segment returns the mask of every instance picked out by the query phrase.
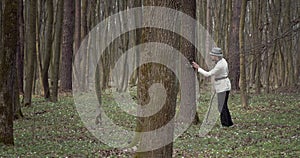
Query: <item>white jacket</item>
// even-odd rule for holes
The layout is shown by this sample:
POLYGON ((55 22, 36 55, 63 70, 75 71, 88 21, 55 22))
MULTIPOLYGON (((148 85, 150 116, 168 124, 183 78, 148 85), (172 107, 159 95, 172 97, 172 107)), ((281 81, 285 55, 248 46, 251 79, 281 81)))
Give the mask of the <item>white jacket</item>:
POLYGON ((198 68, 198 72, 202 74, 207 77, 212 76, 214 76, 216 81, 214 81, 214 84, 216 92, 218 93, 226 91, 230 91, 231 89, 231 84, 229 79, 228 76, 229 71, 228 70, 228 65, 227 61, 223 58, 222 59, 218 61, 214 68, 208 72, 202 69, 203 68, 198 68))

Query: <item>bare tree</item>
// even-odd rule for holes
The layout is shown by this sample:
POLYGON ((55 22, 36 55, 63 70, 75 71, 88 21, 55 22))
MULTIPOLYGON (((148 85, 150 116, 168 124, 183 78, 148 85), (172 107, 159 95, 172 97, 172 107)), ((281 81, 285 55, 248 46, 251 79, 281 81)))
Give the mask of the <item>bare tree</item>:
MULTIPOLYGON (((53 24, 54 18, 53 19, 54 14, 53 7, 53 0, 46 0, 46 15, 47 17, 45 33, 45 46, 43 58, 41 58, 40 65, 41 76, 43 88, 44 88, 44 98, 48 100, 49 98, 50 100, 50 91, 48 79, 49 79, 49 74, 48 76, 49 70, 51 57, 53 37, 52 39, 53 28, 53 24)), ((43 52, 39 52, 40 55, 43 52)))
MULTIPOLYGON (((146 106, 148 104, 150 97, 148 91, 152 85, 156 83, 160 83, 164 85, 166 92, 166 99, 164 104, 160 111, 154 115, 148 117, 144 117, 138 118, 139 122, 137 125, 137 130, 140 132, 152 131, 153 130, 161 127, 170 121, 174 117, 175 113, 176 102, 176 98, 178 91, 178 82, 176 81, 176 77, 174 73, 166 67, 162 65, 153 63, 149 63, 139 67, 138 94, 138 101, 142 106, 146 106)), ((146 28, 148 29, 143 30, 142 37, 142 42, 145 43, 153 41, 165 43, 172 46, 177 49, 180 50, 176 44, 180 40, 174 33, 163 30, 151 28, 146 28)), ((151 151, 141 152, 136 153, 135 157, 140 157, 171 158, 173 151, 173 143, 164 146, 157 149, 151 151)), ((175 9, 179 9, 182 0, 168 0, 164 1, 154 0, 143 0, 144 6, 158 6, 167 7, 175 9)), ((142 146, 153 145, 154 142, 142 136, 140 142, 142 146)), ((173 139, 173 129, 168 129, 164 139, 171 140, 173 139)), ((141 58, 150 58, 148 57, 157 54, 152 54, 151 50, 141 50, 147 52, 145 55, 141 56, 141 58)), ((169 19, 163 22, 170 24, 174 24, 174 19, 169 19)), ((144 15, 148 18, 153 18, 149 15, 144 15)))
POLYGON ((239 34, 238 29, 239 31, 239 26, 240 18, 239 18, 241 11, 241 1, 239 0, 233 0, 233 5, 231 10, 232 12, 232 16, 230 38, 229 53, 228 52, 229 58, 229 70, 230 78, 232 81, 232 89, 234 90, 238 90, 239 88, 239 78, 240 74, 239 61, 239 44, 238 40, 239 38, 239 34))
POLYGON ((245 21, 247 5, 247 0, 242 0, 241 14, 240 19, 239 36, 239 41, 240 59, 240 79, 241 97, 242 106, 247 107, 247 97, 246 72, 246 68, 245 63, 246 65, 245 56, 244 38, 245 30, 245 21))
POLYGON ((75 0, 75 33, 74 37, 75 47, 75 53, 77 52, 80 46, 81 40, 81 0, 75 0))
POLYGON ((13 128, 13 122, 14 112, 13 108, 14 100, 14 96, 18 94, 15 87, 16 80, 14 79, 17 77, 16 66, 16 58, 18 34, 18 28, 16 27, 18 23, 18 0, 12 0, 10 1, 5 1, 5 6, 2 26, 3 28, 3 38, 6 40, 0 39, 4 43, 1 42, 2 47, 0 55, 0 76, 1 80, 0 85, 0 142, 9 145, 14 145, 13 128))
POLYGON ((73 0, 64 0, 64 15, 63 26, 62 53, 62 58, 60 76, 60 80, 61 90, 67 92, 71 91, 72 89, 72 70, 73 50, 74 35, 75 19, 75 5, 73 0))
POLYGON ((35 70, 36 56, 36 17, 37 9, 36 11, 37 4, 36 0, 28 0, 27 4, 26 2, 26 7, 28 12, 26 15, 26 42, 25 71, 25 87, 24 100, 24 104, 25 106, 29 106, 31 105, 32 93, 35 70))
MULTIPOLYGON (((193 37, 194 41, 190 41, 184 40, 181 41, 181 51, 187 59, 191 62, 195 61, 195 54, 196 52, 195 47, 192 42, 196 43, 195 42, 196 28, 193 24, 193 21, 185 23, 181 23, 182 27, 187 28, 188 32, 182 32, 185 34, 189 34, 189 36, 193 37)), ((186 96, 180 96, 183 97, 188 97, 190 102, 191 103, 188 103, 193 105, 195 112, 196 110, 196 87, 194 73, 193 71, 187 71, 186 68, 181 68, 182 78, 183 76, 183 81, 186 82, 186 86, 184 83, 185 88, 189 89, 190 93, 186 96)), ((196 19, 196 1, 194 0, 183 0, 181 1, 182 5, 182 9, 181 9, 184 13, 188 15, 194 19, 196 19)), ((193 123, 193 124, 197 124, 201 121, 199 121, 198 113, 196 113, 193 123)), ((190 63, 185 63, 188 64, 190 63)))
POLYGON ((58 99, 58 87, 59 75, 60 59, 61 49, 61 45, 62 37, 61 39, 62 33, 63 14, 63 10, 64 2, 63 0, 58 0, 57 3, 57 8, 55 29, 54 46, 52 66, 52 71, 51 78, 52 88, 51 101, 56 102, 58 99))
POLYGON ((19 34, 18 38, 18 42, 17 59, 17 64, 18 82, 18 86, 20 94, 24 95, 24 83, 23 85, 24 77, 24 41, 24 24, 23 5, 23 0, 19 0, 18 13, 18 34, 19 34))

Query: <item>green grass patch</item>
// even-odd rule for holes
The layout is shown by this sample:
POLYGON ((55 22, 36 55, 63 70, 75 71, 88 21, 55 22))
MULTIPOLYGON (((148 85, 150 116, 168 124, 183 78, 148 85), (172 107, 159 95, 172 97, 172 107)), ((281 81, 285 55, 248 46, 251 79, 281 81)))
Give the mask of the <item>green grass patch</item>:
MULTIPOLYGON (((174 157, 178 158, 185 157, 299 157, 300 153, 300 137, 299 133, 300 127, 300 94, 276 94, 253 95, 249 101, 249 107, 245 108, 240 105, 239 94, 230 94, 229 106, 235 126, 228 128, 224 128, 220 126, 219 119, 212 130, 204 137, 198 137, 200 125, 193 125, 174 142, 174 157)), ((0 157, 132 157, 133 153, 127 152, 112 148, 102 143, 87 130, 81 120, 77 112, 72 97, 62 97, 58 103, 45 102, 42 98, 34 97, 32 107, 22 107, 25 118, 14 121, 14 128, 15 146, 5 146, 0 144, 0 157)), ((135 129, 135 118, 124 112, 118 107, 110 95, 103 96, 103 108, 108 115, 116 123, 123 126, 127 129, 135 129)), ((200 119, 204 119, 205 107, 209 102, 209 95, 201 95, 201 101, 198 102, 198 111, 200 119)))

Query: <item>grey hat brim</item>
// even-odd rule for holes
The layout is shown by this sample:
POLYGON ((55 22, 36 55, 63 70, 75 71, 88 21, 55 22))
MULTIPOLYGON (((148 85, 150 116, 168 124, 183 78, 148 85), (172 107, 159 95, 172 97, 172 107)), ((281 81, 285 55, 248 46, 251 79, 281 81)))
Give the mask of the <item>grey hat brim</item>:
POLYGON ((223 54, 222 53, 218 53, 210 52, 209 54, 214 56, 223 57, 223 54))

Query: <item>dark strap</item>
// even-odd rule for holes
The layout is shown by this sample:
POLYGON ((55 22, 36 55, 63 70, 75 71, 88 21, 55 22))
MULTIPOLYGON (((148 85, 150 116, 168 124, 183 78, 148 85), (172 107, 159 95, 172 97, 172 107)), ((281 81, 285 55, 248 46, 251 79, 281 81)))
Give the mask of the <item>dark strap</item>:
POLYGON ((228 76, 225 77, 215 78, 215 81, 217 81, 228 78, 228 76))

